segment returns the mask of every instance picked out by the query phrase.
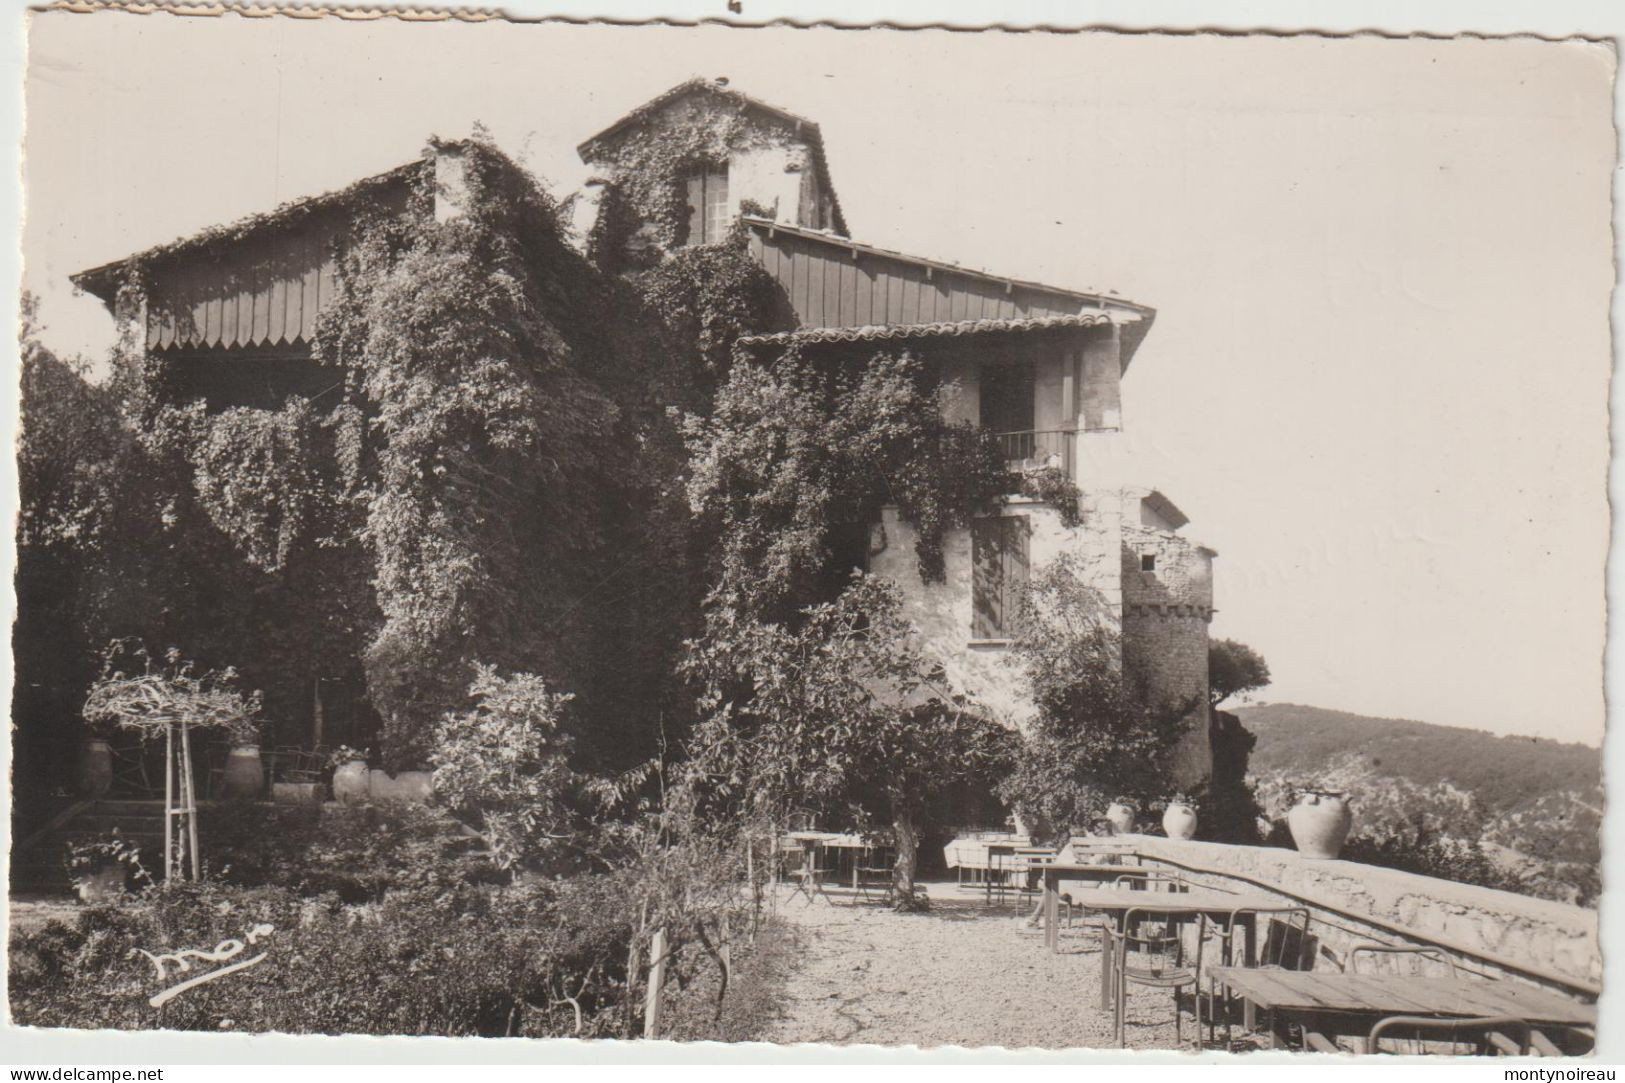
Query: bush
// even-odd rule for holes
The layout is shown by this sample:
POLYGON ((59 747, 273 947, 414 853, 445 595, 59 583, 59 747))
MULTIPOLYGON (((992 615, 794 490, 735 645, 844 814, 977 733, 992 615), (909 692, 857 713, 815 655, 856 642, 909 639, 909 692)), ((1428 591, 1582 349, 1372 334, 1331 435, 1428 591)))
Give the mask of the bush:
POLYGON ((502 878, 490 858, 478 849, 479 839, 464 837, 458 824, 439 810, 405 802, 355 807, 284 807, 256 805, 219 805, 198 818, 202 844, 210 873, 225 884, 242 887, 278 886, 303 897, 331 893, 345 903, 379 901, 391 890, 422 888, 446 889, 458 884, 491 882, 502 878))
POLYGON ((400 891, 373 905, 347 907, 332 896, 306 900, 283 888, 242 888, 204 882, 153 892, 124 907, 86 909, 72 926, 56 922, 13 941, 10 968, 11 1006, 18 1024, 133 1029, 470 1036, 602 1036, 617 1032, 624 977, 626 916, 615 881, 607 876, 587 876, 544 885, 400 891), (156 1009, 148 998, 183 979, 172 967, 163 979, 143 952, 209 950, 261 923, 274 928, 250 949, 267 955, 264 962, 190 989, 156 1009))

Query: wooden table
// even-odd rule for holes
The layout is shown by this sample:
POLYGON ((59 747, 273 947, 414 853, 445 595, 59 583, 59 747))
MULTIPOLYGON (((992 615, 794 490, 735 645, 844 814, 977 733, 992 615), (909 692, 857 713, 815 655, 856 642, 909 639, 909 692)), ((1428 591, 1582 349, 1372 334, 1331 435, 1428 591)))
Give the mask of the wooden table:
MULTIPOLYGON (((1124 932, 1128 913, 1134 911, 1179 922, 1200 916, 1228 920, 1235 910, 1278 910, 1283 904, 1268 896, 1225 893, 1215 889, 1193 888, 1187 891, 1157 891, 1140 889, 1100 887, 1076 892, 1074 905, 1111 914, 1119 933, 1124 932)), ((1054 886, 1062 878, 1075 875, 1082 870, 1108 870, 1124 876, 1125 870, 1110 866, 1068 866, 1059 864, 1045 868, 1045 936, 1052 951, 1058 950, 1058 931, 1056 917, 1058 892, 1054 886)), ((1238 919, 1244 928, 1244 959, 1250 966, 1256 958, 1256 927, 1248 915, 1241 915, 1238 919)), ((1112 970, 1102 958, 1099 1002, 1102 1010, 1109 1008, 1112 994, 1112 970)), ((1127 875, 1144 875, 1151 870, 1127 870, 1127 875)))
MULTIPOLYGON (((1384 1017, 1398 1015, 1427 1016, 1443 1019, 1510 1015, 1536 1025, 1595 1027, 1597 1008, 1546 989, 1510 980, 1495 981, 1452 978, 1215 967, 1208 973, 1231 994, 1245 999, 1249 1015, 1260 1009, 1270 1013, 1270 1038, 1278 1046, 1283 1045, 1286 1027, 1293 1022, 1303 1027, 1306 1047, 1334 1052, 1337 1037, 1352 1038, 1358 1052, 1365 1052, 1365 1040, 1374 1024, 1384 1017)), ((1555 1056, 1559 1051, 1550 1040, 1536 1031, 1530 1035, 1536 1046, 1555 1056)))

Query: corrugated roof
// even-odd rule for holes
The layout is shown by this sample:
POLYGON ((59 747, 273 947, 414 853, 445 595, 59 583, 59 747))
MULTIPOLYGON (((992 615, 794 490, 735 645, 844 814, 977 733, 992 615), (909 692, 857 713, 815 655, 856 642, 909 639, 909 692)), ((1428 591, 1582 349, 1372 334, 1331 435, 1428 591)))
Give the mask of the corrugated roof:
POLYGON ((865 342, 930 337, 955 337, 989 333, 1022 332, 1089 327, 1114 322, 1113 313, 1101 311, 1093 313, 1026 318, 976 320, 919 324, 893 324, 852 327, 821 327, 769 334, 743 336, 737 340, 740 346, 748 347, 837 342, 865 342))
POLYGON ((583 162, 590 162, 594 146, 651 117, 665 106, 689 94, 706 93, 726 98, 751 109, 766 113, 795 128, 804 136, 812 150, 819 175, 830 196, 837 231, 844 235, 847 227, 827 162, 820 127, 816 122, 756 98, 711 79, 697 77, 679 84, 635 108, 603 130, 579 144, 577 150, 583 162))

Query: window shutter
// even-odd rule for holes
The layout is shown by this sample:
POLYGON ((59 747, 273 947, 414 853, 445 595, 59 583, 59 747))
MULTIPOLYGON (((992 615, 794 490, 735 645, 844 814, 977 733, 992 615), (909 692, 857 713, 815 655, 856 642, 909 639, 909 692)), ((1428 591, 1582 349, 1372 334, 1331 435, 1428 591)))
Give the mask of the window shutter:
POLYGON ((1004 572, 1002 519, 997 518, 974 519, 972 526, 973 574, 972 580, 973 602, 972 638, 980 639, 998 638, 1003 618, 1003 588, 1004 572))
POLYGON ((687 200, 689 211, 688 231, 685 243, 689 245, 704 244, 705 177, 703 171, 692 173, 687 177, 687 200))
POLYGON ((1012 516, 1001 519, 1005 527, 1004 564, 1003 587, 1004 591, 1003 610, 1004 617, 1000 634, 1003 638, 1017 635, 1023 594, 1027 588, 1030 572, 1030 521, 1028 516, 1012 516))

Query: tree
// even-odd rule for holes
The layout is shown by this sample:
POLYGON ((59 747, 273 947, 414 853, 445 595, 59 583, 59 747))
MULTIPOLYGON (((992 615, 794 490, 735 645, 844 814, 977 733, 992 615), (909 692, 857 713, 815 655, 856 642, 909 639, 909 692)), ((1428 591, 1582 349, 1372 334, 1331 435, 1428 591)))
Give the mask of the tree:
POLYGON ((1234 695, 1245 700, 1249 693, 1268 686, 1272 682, 1267 662, 1256 651, 1242 643, 1227 639, 1217 639, 1209 643, 1209 704, 1216 707, 1234 695))
POLYGON ((1021 743, 1015 769, 1000 787, 1001 794, 1038 834, 1062 834, 1099 816, 1115 797, 1151 800, 1167 792, 1166 758, 1178 739, 1190 704, 1152 702, 1133 673, 1124 671, 1119 633, 1108 618, 1108 605, 1085 580, 1077 558, 1068 553, 1048 565, 1036 576, 1022 603, 1022 629, 1013 646, 1037 711, 1021 743))
POLYGON ((914 884, 921 819, 929 800, 957 783, 989 784, 1009 767, 1011 733, 945 688, 914 642, 913 628, 900 614, 900 594, 890 581, 859 575, 835 601, 809 607, 797 625, 733 619, 727 610, 716 615, 705 640, 693 644, 687 670, 702 683, 705 717, 696 733, 688 782, 745 817, 781 822, 791 808, 839 811, 859 823, 888 822, 894 834, 897 854, 893 880, 896 904, 907 909, 921 905, 914 884))

